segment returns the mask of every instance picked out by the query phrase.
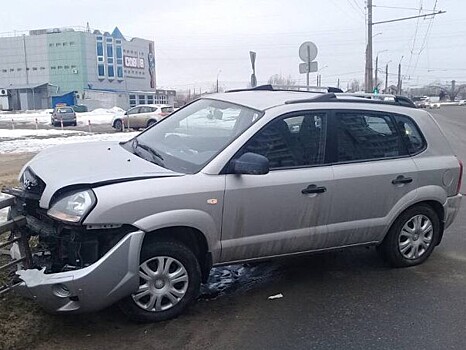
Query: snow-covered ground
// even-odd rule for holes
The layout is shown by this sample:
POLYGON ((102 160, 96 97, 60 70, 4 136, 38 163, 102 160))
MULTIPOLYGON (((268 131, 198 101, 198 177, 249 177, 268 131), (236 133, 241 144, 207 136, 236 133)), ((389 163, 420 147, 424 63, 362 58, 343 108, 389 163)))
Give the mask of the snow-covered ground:
MULTIPOLYGON (((16 125, 24 123, 29 124, 35 124, 37 120, 37 124, 50 124, 52 109, 46 109, 48 110, 28 111, 20 113, 0 113, 0 121, 12 123, 16 125)), ((101 108, 91 111, 92 112, 77 113, 77 120, 79 125, 88 125, 89 121, 93 124, 110 124, 115 115, 119 115, 124 113, 124 110, 118 107, 112 107, 114 108, 106 109, 101 108)))
POLYGON ((53 137, 71 134, 83 134, 83 132, 77 131, 68 130, 50 129, 37 129, 39 130, 31 129, 13 129, 15 130, 7 129, 0 129, 0 140, 11 139, 17 139, 31 137, 36 137, 40 138, 53 137))
POLYGON ((139 132, 117 133, 108 133, 110 134, 101 133, 97 134, 78 132, 78 135, 66 134, 67 136, 43 138, 30 137, 0 141, 0 154, 11 153, 38 152, 46 148, 57 145, 64 144, 98 141, 125 141, 137 135, 139 132))

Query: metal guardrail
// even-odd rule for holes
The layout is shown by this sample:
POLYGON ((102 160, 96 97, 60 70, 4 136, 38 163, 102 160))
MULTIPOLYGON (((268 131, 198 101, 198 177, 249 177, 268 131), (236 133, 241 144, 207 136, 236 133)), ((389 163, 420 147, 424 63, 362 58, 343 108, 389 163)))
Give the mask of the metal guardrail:
MULTIPOLYGON (((32 258, 29 245, 29 238, 27 234, 23 233, 21 229, 27 225, 27 219, 23 216, 15 216, 17 217, 9 218, 7 221, 0 224, 0 234, 9 233, 9 238, 5 241, 0 241, 0 255, 10 255, 9 249, 3 249, 12 247, 16 244, 19 249, 20 256, 15 258, 11 258, 11 260, 0 266, 0 272, 6 271, 7 275, 11 277, 6 283, 0 284, 0 295, 1 295, 9 291, 15 287, 20 283, 15 278, 14 271, 11 271, 14 267, 20 264, 24 267, 30 267, 32 263, 32 258)), ((0 209, 10 207, 15 204, 15 197, 9 197, 0 200, 0 209)))

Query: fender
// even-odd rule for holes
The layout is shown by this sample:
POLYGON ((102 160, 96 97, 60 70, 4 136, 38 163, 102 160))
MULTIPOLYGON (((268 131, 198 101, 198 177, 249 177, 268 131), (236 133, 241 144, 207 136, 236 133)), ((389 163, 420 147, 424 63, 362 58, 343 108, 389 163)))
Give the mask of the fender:
POLYGON ((205 237, 208 245, 208 249, 212 254, 214 264, 219 259, 221 250, 220 236, 220 232, 217 232, 215 223, 212 217, 204 211, 191 209, 181 209, 179 210, 167 211, 154 214, 135 221, 132 225, 146 232, 151 232, 159 229, 177 226, 181 226, 190 227, 199 230, 205 237))

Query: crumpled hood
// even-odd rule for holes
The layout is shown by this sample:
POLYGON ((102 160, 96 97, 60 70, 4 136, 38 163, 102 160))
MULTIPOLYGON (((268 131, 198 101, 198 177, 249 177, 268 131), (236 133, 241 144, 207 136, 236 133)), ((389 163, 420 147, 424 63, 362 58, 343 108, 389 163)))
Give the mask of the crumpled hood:
POLYGON ((182 175, 149 162, 127 151, 117 142, 89 142, 52 147, 41 152, 25 165, 21 173, 28 167, 40 178, 45 182, 46 186, 40 200, 40 207, 49 208, 51 197, 61 188, 73 185, 86 185, 90 186, 107 182, 115 182, 141 178, 147 178, 173 176, 178 176, 182 175))

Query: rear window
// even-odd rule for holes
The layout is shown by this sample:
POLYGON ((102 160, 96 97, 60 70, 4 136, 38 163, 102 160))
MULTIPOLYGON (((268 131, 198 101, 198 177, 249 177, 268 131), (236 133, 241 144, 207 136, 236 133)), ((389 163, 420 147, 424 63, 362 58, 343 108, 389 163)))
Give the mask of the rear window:
POLYGON ((163 114, 164 113, 169 113, 173 112, 173 107, 169 106, 170 107, 162 107, 161 109, 163 114))
POLYGON ((58 108, 57 111, 57 113, 73 113, 73 112, 72 108, 58 108))

